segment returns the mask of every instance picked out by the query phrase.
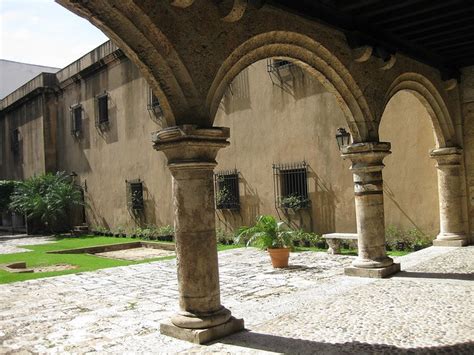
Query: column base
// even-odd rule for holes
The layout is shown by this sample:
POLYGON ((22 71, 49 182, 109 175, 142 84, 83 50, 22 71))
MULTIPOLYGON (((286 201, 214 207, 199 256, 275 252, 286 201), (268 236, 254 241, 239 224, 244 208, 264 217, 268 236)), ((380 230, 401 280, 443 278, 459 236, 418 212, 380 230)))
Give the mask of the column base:
POLYGON ((203 329, 191 329, 178 327, 169 321, 160 324, 160 333, 164 335, 176 338, 182 340, 198 344, 204 344, 224 337, 237 332, 244 330, 244 320, 231 317, 228 321, 217 326, 203 329))
POLYGON ((344 269, 344 274, 347 276, 363 277, 374 278, 384 278, 394 274, 400 271, 400 263, 394 263, 388 266, 379 268, 362 268, 351 266, 344 269))
POLYGON ((462 247, 468 245, 468 244, 467 240, 463 239, 452 240, 446 239, 436 239, 434 240, 433 241, 433 246, 448 247, 462 247))

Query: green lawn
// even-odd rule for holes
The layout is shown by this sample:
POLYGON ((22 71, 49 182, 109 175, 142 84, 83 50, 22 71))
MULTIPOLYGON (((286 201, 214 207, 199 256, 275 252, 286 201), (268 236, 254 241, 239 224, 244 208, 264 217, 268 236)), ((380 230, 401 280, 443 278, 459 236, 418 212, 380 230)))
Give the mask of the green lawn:
MULTIPOLYGON (((47 254, 48 251, 79 248, 93 246, 123 243, 137 241, 137 239, 93 236, 84 236, 82 237, 57 237, 57 242, 48 244, 25 246, 19 246, 22 248, 28 249, 33 251, 11 254, 4 254, 0 255, 0 264, 22 261, 26 262, 28 267, 48 266, 58 264, 69 264, 78 266, 78 269, 51 272, 18 274, 0 270, 0 284, 26 280, 90 271, 105 268, 130 265, 135 264, 159 260, 164 260, 174 258, 172 257, 165 257, 149 259, 141 261, 128 261, 104 258, 95 256, 88 254, 47 254)), ((235 248, 236 246, 219 245, 218 250, 225 250, 235 248)))

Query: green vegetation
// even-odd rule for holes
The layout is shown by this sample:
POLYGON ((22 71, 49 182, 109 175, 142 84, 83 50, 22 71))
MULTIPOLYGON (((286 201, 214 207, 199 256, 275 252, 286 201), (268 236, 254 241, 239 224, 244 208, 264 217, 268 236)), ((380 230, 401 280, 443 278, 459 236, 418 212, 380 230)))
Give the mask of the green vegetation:
POLYGON ((386 244, 387 250, 392 251, 414 251, 422 249, 432 245, 433 237, 426 234, 415 228, 408 230, 402 230, 390 224, 386 229, 386 244))
MULTIPOLYGON (((295 247, 293 251, 300 252, 304 251, 323 252, 327 252, 327 248, 311 247, 295 247)), ((341 248, 341 255, 357 256, 357 250, 352 248, 341 248)), ((406 255, 410 253, 410 251, 387 251, 388 256, 402 256, 406 255)))
MULTIPOLYGON (((127 238, 114 238, 93 236, 74 237, 64 237, 58 236, 56 243, 26 246, 20 246, 33 251, 13 254, 4 254, 0 255, 0 264, 22 261, 26 262, 28 268, 33 267, 48 266, 58 264, 68 264, 78 266, 76 269, 50 272, 36 273, 10 273, 0 269, 0 284, 68 274, 91 271, 104 268, 129 265, 159 260, 164 260, 173 258, 173 256, 149 259, 140 261, 130 261, 111 259, 95 256, 88 254, 47 254, 48 251, 79 248, 94 246, 114 244, 137 241, 137 239, 127 238)), ((227 246, 219 245, 218 250, 225 250, 240 247, 235 245, 227 246)))
POLYGON ((263 215, 258 217, 254 226, 250 227, 241 227, 237 233, 237 244, 244 244, 247 246, 255 246, 263 249, 293 247, 293 240, 297 232, 288 227, 285 222, 277 221, 275 217, 268 215, 263 215))
POLYGON ((64 228, 64 223, 67 219, 66 217, 69 211, 75 206, 82 205, 82 197, 80 191, 72 184, 68 175, 62 171, 55 174, 49 173, 42 175, 32 177, 22 182, 18 182, 11 197, 10 208, 15 211, 27 216, 28 219, 35 219, 41 221, 48 230, 52 231, 64 228))
POLYGON ((18 182, 10 180, 0 180, 0 213, 6 211, 7 211, 8 207, 11 202, 11 195, 13 194, 15 187, 18 183, 18 182))

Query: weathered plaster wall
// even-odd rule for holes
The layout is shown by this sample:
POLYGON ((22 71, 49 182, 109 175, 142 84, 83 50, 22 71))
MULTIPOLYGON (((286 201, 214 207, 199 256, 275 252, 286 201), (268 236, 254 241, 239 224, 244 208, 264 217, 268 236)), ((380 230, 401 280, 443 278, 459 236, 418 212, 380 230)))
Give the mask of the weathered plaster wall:
POLYGON ((434 236, 438 233, 439 229, 437 174, 434 160, 429 157, 429 150, 435 148, 435 142, 432 125, 427 111, 418 99, 411 93, 402 91, 395 95, 390 101, 383 115, 379 131, 381 141, 390 141, 392 154, 384 159, 385 167, 383 171, 384 183, 384 193, 385 217, 386 225, 402 226, 407 229, 416 228, 427 234, 434 236))
MULTIPOLYGON (((338 127, 347 127, 343 114, 334 96, 325 90, 317 80, 297 69, 295 78, 282 87, 273 84, 266 69, 264 60, 249 67, 238 76, 221 103, 215 125, 231 127, 231 145, 219 153, 217 170, 238 168, 241 176, 240 190, 242 208, 240 212, 218 211, 217 216, 220 227, 229 229, 252 222, 257 215, 265 213, 275 214, 272 168, 272 163, 286 163, 306 160, 310 165, 309 188, 312 207, 309 211, 285 216, 280 210, 280 215, 294 223, 321 233, 330 232, 355 232, 355 220, 352 175, 349 169, 350 163, 341 159, 334 136, 338 127)), ((392 224, 403 229, 417 228, 433 236, 437 234, 439 226, 437 179, 434 163, 429 157, 428 150, 434 147, 433 131, 428 113, 424 107, 412 94, 401 92, 391 100, 383 116, 380 131, 383 140, 391 142, 393 154, 385 159, 386 167, 383 172, 385 182, 386 224, 392 224)))
POLYGON ((43 119, 44 97, 40 95, 26 101, 9 112, 3 112, 2 127, 2 142, 4 154, 0 172, 0 178, 5 179, 22 179, 30 177, 36 174, 44 173, 46 171, 45 144, 43 132, 43 119), (11 143, 12 131, 19 128, 20 136, 19 154, 14 156, 11 150, 11 143))
POLYGON ((106 67, 66 87, 59 98, 58 127, 58 165, 60 170, 73 171, 78 174, 77 182, 87 187, 85 194, 87 205, 87 219, 91 226, 101 225, 106 227, 131 226, 137 223, 161 225, 172 223, 171 194, 171 178, 165 164, 165 157, 161 154, 157 154, 152 148, 150 133, 161 128, 154 117, 147 109, 148 85, 128 59, 122 58, 111 63, 106 67), (127 207, 126 180, 141 179, 144 183, 145 215, 136 222, 127 207), (110 128, 103 133, 95 126, 95 106, 94 97, 105 90, 109 93, 109 112, 110 128), (76 140, 70 133, 70 105, 83 104, 83 136, 76 140))
POLYGON ((461 91, 462 103, 464 143, 464 156, 466 175, 466 181, 468 197, 468 214, 470 223, 469 228, 471 243, 474 242, 474 160, 474 67, 463 68, 462 75, 462 82, 461 91))

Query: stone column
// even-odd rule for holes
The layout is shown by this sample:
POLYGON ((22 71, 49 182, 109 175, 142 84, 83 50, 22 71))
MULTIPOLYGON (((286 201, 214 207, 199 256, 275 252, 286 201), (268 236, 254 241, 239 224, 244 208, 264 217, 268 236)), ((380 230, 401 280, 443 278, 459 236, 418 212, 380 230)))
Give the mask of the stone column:
POLYGON ((232 317, 230 311, 221 305, 215 226, 215 214, 213 176, 213 170, 216 165, 215 159, 219 149, 228 146, 229 128, 200 128, 190 125, 169 128, 158 132, 154 136, 154 149, 164 152, 168 160, 168 166, 172 175, 174 218, 180 310, 169 322, 162 323, 160 329, 162 334, 201 344, 244 329, 243 320, 232 317))
POLYGON ((438 171, 438 185, 439 199, 440 221, 440 232, 436 239, 432 242, 434 246, 462 246, 467 245, 467 236, 465 232, 466 224, 464 219, 463 206, 463 197, 461 185, 462 181, 462 171, 461 167, 462 153, 462 149, 454 147, 443 148, 435 149, 430 152, 430 156, 437 162, 436 166, 438 171))
POLYGON ((386 255, 383 192, 382 170, 384 166, 382 162, 385 156, 390 155, 390 143, 382 142, 367 142, 363 143, 356 143, 342 148, 342 157, 352 162, 351 170, 353 174, 355 195, 356 218, 358 238, 358 257, 353 261, 353 266, 345 269, 345 275, 368 277, 385 277, 400 270, 400 265, 393 263, 393 260, 386 255))

